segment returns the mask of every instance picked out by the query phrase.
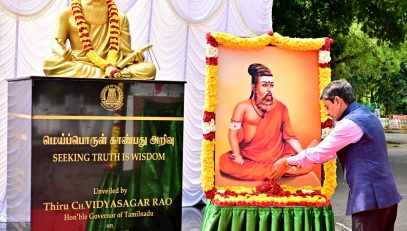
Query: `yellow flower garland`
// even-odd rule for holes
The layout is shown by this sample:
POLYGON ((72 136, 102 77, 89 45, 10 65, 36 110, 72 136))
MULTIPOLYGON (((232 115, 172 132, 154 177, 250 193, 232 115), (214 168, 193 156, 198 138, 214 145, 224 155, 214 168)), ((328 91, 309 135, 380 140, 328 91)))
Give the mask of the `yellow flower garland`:
POLYGON ((302 51, 309 50, 319 50, 325 43, 325 38, 311 39, 312 38, 307 39, 297 38, 293 38, 282 36, 277 33, 273 33, 273 36, 271 36, 271 44, 281 48, 296 50, 304 50, 302 51))
POLYGON ((117 78, 121 76, 120 72, 115 68, 118 56, 119 45, 118 47, 120 30, 118 10, 113 0, 107 0, 108 10, 108 15, 110 35, 109 42, 110 44, 108 54, 106 60, 100 57, 95 51, 91 42, 87 25, 82 11, 81 0, 72 0, 71 6, 74 19, 78 28, 78 33, 82 44, 82 48, 87 56, 91 62, 103 70, 104 70, 107 76, 117 78))
MULTIPOLYGON (((282 48, 297 50, 320 50, 325 44, 326 38, 310 39, 291 38, 282 36, 277 33, 272 33, 250 38, 242 38, 220 32, 212 32, 210 35, 216 40, 217 44, 230 48, 260 48, 270 44, 282 48)), ((214 184, 214 153, 215 141, 203 140, 202 147, 202 172, 201 177, 203 190, 206 192, 214 189, 221 190, 231 190, 237 192, 254 192, 255 188, 237 186, 217 187, 214 184)), ((324 182, 322 187, 315 187, 305 186, 300 188, 296 188, 285 185, 282 185, 283 189, 293 192, 300 189, 305 189, 318 190, 329 199, 333 194, 336 187, 336 160, 331 160, 323 165, 325 174, 324 182)), ((217 77, 218 69, 217 64, 207 64, 206 69, 206 87, 204 111, 211 112, 215 112, 217 101, 216 102, 217 90, 217 77)), ((331 70, 329 66, 319 68, 319 85, 320 93, 328 85, 331 80, 331 70)), ((285 202, 294 201, 298 201, 298 198, 291 197, 285 198, 278 198, 272 197, 267 199, 260 195, 249 200, 262 201, 285 202)), ((329 119, 324 108, 323 104, 320 105, 321 123, 329 119)), ((316 200, 327 200, 324 198, 319 197, 317 198, 301 198, 305 202, 316 202, 316 200)), ((229 200, 247 200, 247 198, 232 198, 229 200)), ((215 197, 217 199, 224 201, 227 199, 215 197)), ((211 52, 216 54, 218 52, 211 52)))
POLYGON ((214 186, 214 178, 213 180, 214 174, 214 170, 215 168, 213 158, 211 158, 207 158, 207 156, 209 156, 209 152, 210 153, 215 153, 214 152, 215 141, 213 141, 203 140, 202 147, 203 153, 207 153, 208 155, 201 155, 201 159, 202 167, 203 165, 205 169, 206 167, 205 174, 201 174, 201 181, 206 183, 203 186, 203 191, 207 191, 211 190, 214 186))
POLYGON ((259 202, 263 202, 265 203, 270 202, 288 204, 286 203, 292 202, 303 203, 301 202, 314 203, 318 203, 325 204, 327 203, 327 199, 325 197, 317 195, 313 196, 309 196, 305 197, 292 195, 285 197, 274 197, 268 196, 265 194, 261 194, 257 195, 253 195, 249 197, 240 195, 234 197, 230 196, 225 198, 220 195, 215 195, 214 199, 221 202, 233 203, 246 202, 244 203, 259 202))
MULTIPOLYGON (((319 84, 320 94, 321 94, 324 88, 330 83, 331 79, 331 69, 329 68, 319 68, 319 74, 320 80, 319 84)), ((320 106, 321 122, 324 122, 331 118, 326 114, 326 111, 324 105, 322 101, 320 101, 320 106)))

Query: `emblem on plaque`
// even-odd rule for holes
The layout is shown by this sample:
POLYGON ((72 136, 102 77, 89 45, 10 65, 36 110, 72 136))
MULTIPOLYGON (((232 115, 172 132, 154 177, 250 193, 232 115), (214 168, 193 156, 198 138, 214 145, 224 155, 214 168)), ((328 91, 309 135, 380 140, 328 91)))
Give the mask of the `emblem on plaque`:
POLYGON ((105 86, 102 90, 100 94, 101 103, 102 107, 109 111, 113 111, 121 108, 123 104, 123 92, 121 88, 116 85, 110 84, 112 85, 105 86))

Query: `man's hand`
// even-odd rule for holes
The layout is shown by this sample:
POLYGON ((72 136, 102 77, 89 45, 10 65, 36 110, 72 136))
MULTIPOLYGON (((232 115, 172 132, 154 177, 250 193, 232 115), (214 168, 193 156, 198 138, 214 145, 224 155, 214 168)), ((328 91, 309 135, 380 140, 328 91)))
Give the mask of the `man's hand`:
POLYGON ((311 167, 305 167, 307 168, 295 166, 294 168, 294 166, 290 167, 287 171, 285 175, 288 176, 294 176, 303 175, 308 173, 313 170, 314 165, 309 166, 311 167))
POLYGON ((315 139, 311 141, 311 143, 306 147, 309 148, 314 147, 318 145, 319 142, 315 139))
POLYGON ((244 160, 242 156, 238 154, 234 153, 230 154, 229 153, 229 158, 235 163, 240 164, 238 165, 242 165, 244 164, 244 160))
POLYGON ((283 176, 291 167, 288 163, 286 158, 282 158, 278 160, 273 164, 271 175, 270 178, 272 180, 277 180, 283 176))

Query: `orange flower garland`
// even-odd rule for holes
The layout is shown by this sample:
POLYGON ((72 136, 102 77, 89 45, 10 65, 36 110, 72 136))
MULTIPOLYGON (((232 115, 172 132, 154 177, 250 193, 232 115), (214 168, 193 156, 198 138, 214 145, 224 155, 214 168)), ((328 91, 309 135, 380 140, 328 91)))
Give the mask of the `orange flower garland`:
POLYGON ((103 70, 107 76, 117 78, 121 77, 120 71, 115 67, 117 62, 119 46, 119 38, 120 30, 118 10, 113 0, 107 0, 108 10, 108 14, 110 34, 109 43, 110 44, 108 54, 106 60, 100 57, 95 51, 90 38, 86 22, 82 11, 81 0, 72 0, 71 6, 74 19, 78 28, 79 37, 82 44, 82 48, 86 55, 90 60, 94 64, 103 70))

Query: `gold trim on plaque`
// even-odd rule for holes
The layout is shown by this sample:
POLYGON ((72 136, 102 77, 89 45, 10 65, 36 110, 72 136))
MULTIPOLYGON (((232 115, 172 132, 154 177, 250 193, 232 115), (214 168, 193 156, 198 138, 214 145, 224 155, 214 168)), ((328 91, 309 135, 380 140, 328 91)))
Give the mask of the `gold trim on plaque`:
POLYGON ((152 117, 144 116, 146 117, 140 116, 80 116, 58 115, 33 115, 33 116, 26 114, 21 114, 9 112, 8 114, 17 117, 30 119, 37 120, 138 120, 143 121, 141 120, 148 121, 183 121, 185 117, 152 117))
POLYGON ((31 119, 31 115, 27 114, 16 113, 12 112, 8 112, 8 115, 11 116, 17 117, 20 118, 31 119))

